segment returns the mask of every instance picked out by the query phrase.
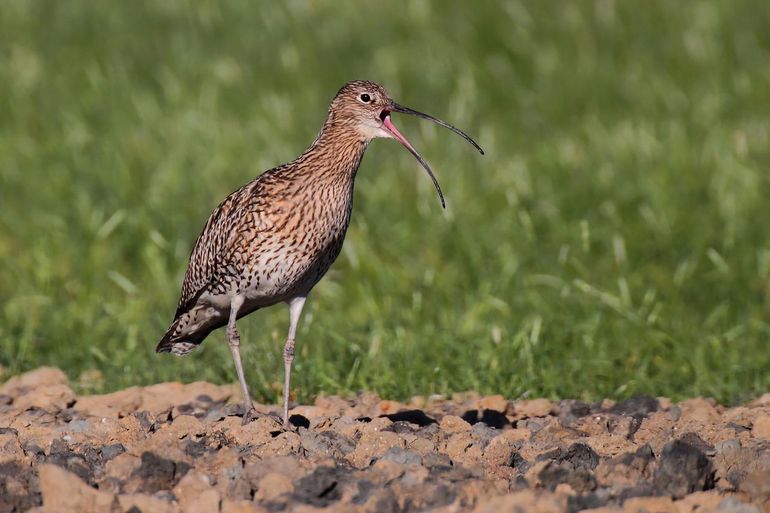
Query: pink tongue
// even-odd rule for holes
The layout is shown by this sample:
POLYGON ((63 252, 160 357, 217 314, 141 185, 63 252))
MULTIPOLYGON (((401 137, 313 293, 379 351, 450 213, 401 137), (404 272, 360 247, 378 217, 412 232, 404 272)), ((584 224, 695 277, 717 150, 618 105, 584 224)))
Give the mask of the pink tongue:
POLYGON ((409 149, 415 151, 414 147, 411 144, 398 130, 392 122, 389 114, 384 118, 383 123, 386 128, 393 136, 396 139, 409 149))

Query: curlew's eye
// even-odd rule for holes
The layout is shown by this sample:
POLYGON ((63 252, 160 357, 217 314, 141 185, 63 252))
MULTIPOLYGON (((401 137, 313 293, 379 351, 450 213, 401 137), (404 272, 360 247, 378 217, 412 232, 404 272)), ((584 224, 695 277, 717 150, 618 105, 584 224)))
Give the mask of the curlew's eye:
POLYGON ((369 94, 365 93, 362 93, 359 98, 364 103, 369 103, 371 100, 371 98, 369 94))

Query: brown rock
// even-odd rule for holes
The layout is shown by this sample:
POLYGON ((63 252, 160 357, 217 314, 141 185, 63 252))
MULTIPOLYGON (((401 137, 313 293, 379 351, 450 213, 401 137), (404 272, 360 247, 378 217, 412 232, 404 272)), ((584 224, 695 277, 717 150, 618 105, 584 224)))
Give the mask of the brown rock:
POLYGON ((644 446, 634 451, 608 459, 602 459, 594 471, 594 473, 599 483, 606 486, 614 486, 618 488, 635 486, 638 483, 646 481, 651 479, 654 462, 654 455, 652 451, 649 447, 644 446))
POLYGON ((464 405, 470 404, 477 403, 480 398, 479 392, 471 391, 466 391, 464 392, 457 392, 452 394, 451 398, 452 402, 464 405))
POLYGON ((180 509, 177 503, 168 501, 146 494, 136 493, 138 494, 128 494, 118 495, 117 499, 120 507, 120 511, 126 512, 136 507, 140 512, 165 513, 179 513, 180 509))
POLYGON ((371 467, 371 474, 375 481, 381 484, 391 483, 405 473, 405 466, 390 460, 380 459, 375 462, 371 467))
POLYGON ((106 476, 112 478, 116 481, 121 482, 127 481, 136 470, 140 467, 141 463, 140 457, 136 455, 128 453, 123 453, 110 460, 105 466, 105 472, 106 476))
POLYGON ((99 513, 112 511, 117 501, 114 495, 93 489, 75 475, 55 465, 41 463, 38 467, 39 477, 39 483, 43 504, 43 511, 53 513, 99 513))
POLYGON ((389 400, 384 400, 379 402, 374 413, 376 416, 393 414, 405 409, 404 405, 398 402, 389 400))
POLYGON ((344 437, 353 438, 358 434, 361 427, 364 423, 356 421, 349 417, 340 417, 342 418, 330 419, 318 425, 317 430, 320 431, 325 431, 330 430, 344 437))
POLYGON ((453 433, 469 431, 471 427, 471 425, 460 417, 453 415, 445 415, 441 420, 439 424, 441 430, 447 433, 453 433))
POLYGON ((380 403, 381 399, 376 393, 363 391, 357 394, 354 401, 348 405, 354 409, 356 415, 360 415, 366 412, 369 412, 375 409, 378 404, 380 403))
POLYGON ((5 382, 0 388, 0 394, 7 395, 14 397, 35 389, 37 388, 58 385, 66 385, 68 382, 68 378, 61 370, 51 367, 41 367, 35 370, 30 371, 14 377, 5 382))
POLYGON ((347 416, 352 417, 357 416, 350 406, 350 402, 337 396, 318 396, 315 400, 314 404, 318 409, 318 416, 337 417, 347 416))
POLYGON ((724 499, 724 495, 721 494, 714 490, 708 491, 699 491, 686 496, 682 499, 675 502, 677 506, 679 513, 710 511, 716 510, 720 502, 724 499))
POLYGON ((680 403, 681 413, 681 419, 683 422, 692 421, 704 424, 713 424, 719 421, 720 413, 717 409, 714 399, 700 398, 695 398, 680 403))
POLYGON ((478 404, 480 409, 485 409, 497 411, 502 413, 506 413, 509 403, 502 395, 492 395, 490 396, 486 396, 480 399, 478 404))
POLYGON ((293 408, 289 411, 290 416, 293 415, 301 415, 310 420, 312 425, 314 420, 323 417, 327 413, 324 409, 317 406, 304 405, 300 405, 293 408))
POLYGON ((427 406, 428 402, 425 396, 419 395, 411 397, 407 404, 408 407, 414 409, 422 409, 427 406))
POLYGON ((9 430, 8 432, 0 433, 0 464, 9 461, 18 461, 24 459, 24 450, 23 452, 18 436, 9 430))
POLYGON ((223 433, 237 445, 261 445, 270 442, 273 438, 272 433, 282 431, 282 427, 279 421, 272 417, 266 416, 257 418, 257 419, 245 425, 241 425, 242 420, 238 417, 228 417, 216 425, 217 429, 223 433))
POLYGON ((460 432, 452 435, 446 443, 445 451, 452 461, 470 466, 479 464, 482 459, 482 451, 480 446, 474 439, 470 432, 460 432))
POLYGON ((596 451, 599 456, 604 457, 612 457, 635 450, 639 446, 628 440, 625 436, 611 435, 606 436, 592 437, 587 440, 588 444, 596 451))
POLYGON ((292 482, 302 477, 306 473, 297 456, 277 456, 258 460, 252 463, 247 464, 244 470, 244 476, 247 481, 253 485, 257 484, 265 477, 269 474, 280 474, 285 476, 292 482))
POLYGON ((206 428, 200 420, 195 417, 188 415, 183 415, 174 419, 172 423, 164 425, 162 431, 166 431, 168 434, 177 439, 181 439, 187 437, 195 437, 204 435, 206 432, 206 428))
POLYGON ((80 397, 75 407, 77 410, 93 416, 115 418, 139 411, 149 411, 153 416, 170 411, 173 407, 192 402, 201 396, 207 396, 214 402, 225 401, 235 394, 231 385, 220 386, 205 382, 197 382, 186 384, 172 382, 143 387, 133 387, 120 391, 108 394, 84 396, 80 397))
POLYGON ((758 470, 751 473, 740 483, 739 489, 747 494, 753 502, 760 505, 770 503, 770 468, 763 470, 758 470))
POLYGON ((233 501, 228 499, 224 499, 221 504, 221 513, 267 513, 268 510, 262 506, 250 501, 243 500, 233 501))
POLYGON ((765 439, 770 441, 770 415, 763 415, 758 417, 754 420, 751 432, 752 436, 765 439))
POLYGON ((407 442, 407 448, 415 451, 421 455, 427 455, 425 454, 436 452, 436 446, 434 442, 425 438, 416 437, 414 440, 407 442))
POLYGON ((375 458, 379 458, 392 447, 405 447, 405 441, 394 432, 386 431, 376 431, 362 434, 355 449, 347 457, 351 464, 358 468, 364 468, 370 465, 371 461, 375 458))
POLYGON ((514 443, 507 437, 500 435, 491 440, 484 450, 483 453, 484 462, 488 465, 497 466, 510 466, 513 460, 513 457, 516 452, 514 443))
POLYGON ((291 479, 285 475, 280 473, 272 472, 267 474, 259 480, 257 491, 254 498, 255 501, 271 501, 283 494, 293 492, 294 486, 291 479))
POLYGON ((141 389, 138 387, 132 387, 114 393, 95 395, 88 395, 79 397, 74 407, 77 410, 91 416, 107 418, 116 418, 139 410, 141 403, 141 389))
POLYGON ((538 513, 563 513, 566 509, 566 497, 539 490, 526 489, 514 493, 496 497, 481 503, 472 511, 475 513, 498 513, 506 511, 516 511, 538 513))
POLYGON ((187 384, 183 384, 176 382, 170 382, 150 386, 142 389, 142 402, 140 408, 156 415, 170 409, 174 406, 192 402, 198 397, 204 395, 208 396, 215 402, 226 401, 236 393, 233 385, 218 386, 207 382, 195 382, 187 384))
POLYGON ((661 513, 679 513, 677 507, 670 497, 635 497, 626 500, 623 504, 623 511, 627 513, 646 513, 650 512, 661 513))
POLYGON ((379 432, 392 425, 394 423, 386 417, 379 417, 373 419, 369 422, 358 425, 358 430, 362 433, 370 433, 379 432))
POLYGON ((587 415, 579 418, 569 425, 572 428, 586 434, 588 436, 602 436, 610 432, 610 416, 603 414, 597 414, 595 415, 587 415))
MULTIPOLYGON (((663 409, 638 418, 611 413, 579 415, 565 423, 548 400, 508 402, 501 396, 456 395, 453 402, 443 398, 413 400, 408 404, 382 400, 376 394, 364 393, 352 398, 319 397, 315 406, 297 406, 293 411, 312 419, 308 430, 285 430, 274 418, 262 417, 242 427, 240 417, 195 417, 232 392, 231 387, 172 383, 102 395, 80 397, 72 410, 58 412, 74 399, 62 373, 55 371, 24 374, 2 386, 16 395, 0 395, 0 511, 26 511, 37 501, 38 475, 44 506, 31 509, 36 513, 79 511, 125 512, 130 509, 167 513, 204 511, 266 513, 266 504, 290 511, 386 511, 402 508, 443 512, 472 510, 498 512, 511 510, 552 512, 578 508, 631 489, 642 491, 653 482, 657 492, 673 473, 662 473, 665 445, 684 437, 705 454, 716 476, 715 489, 688 494, 673 502, 667 497, 638 497, 595 512, 633 511, 695 513, 763 510, 770 513, 770 398, 728 410, 707 399, 694 399, 677 406, 658 399, 663 409), (456 415, 471 409, 502 411, 517 418, 516 426, 495 430, 483 424, 471 425, 456 415), (408 408, 419 407, 440 423, 425 426, 393 422, 382 415, 408 408), (600 457, 591 459, 591 470, 572 468, 583 460, 569 455, 574 443, 586 444, 600 457), (43 405, 23 411, 18 405, 43 405), (585 495, 595 485, 597 497, 585 495)), ((258 405, 261 411, 276 411, 275 405, 258 405)))
POLYGON ((523 427, 516 427, 516 428, 504 430, 503 435, 513 441, 525 441, 530 439, 532 435, 531 430, 523 427))
MULTIPOLYGON (((64 384, 53 384, 36 387, 17 397, 14 403, 14 408, 21 410, 26 410, 34 407, 43 409, 49 411, 59 411, 64 409, 75 402, 75 395, 68 385, 64 384)), ((17 389, 18 392, 23 389, 17 389)))
POLYGON ((213 488, 208 477, 201 473, 194 471, 190 471, 185 475, 173 489, 174 495, 177 497, 182 513, 202 513, 215 512, 219 510, 220 497, 218 492, 213 488))
POLYGON ((273 438, 266 444, 257 450, 258 454, 262 457, 271 456, 278 456, 293 455, 298 452, 302 444, 300 436, 296 433, 292 432, 284 432, 273 438))
POLYGON ((517 417, 543 417, 549 415, 552 409, 552 402, 546 399, 540 398, 541 399, 526 400, 522 400, 514 402, 514 411, 517 417))
POLYGON ((637 445, 641 446, 648 443, 656 454, 660 453, 664 445, 673 438, 675 422, 667 412, 658 411, 652 413, 645 418, 637 431, 634 435, 634 441, 637 445))
MULTIPOLYGON (((753 407, 770 406, 770 393, 766 393, 758 398, 752 401, 748 405, 749 407, 753 407)), ((1 394, 1 389, 0 392, 1 394)))

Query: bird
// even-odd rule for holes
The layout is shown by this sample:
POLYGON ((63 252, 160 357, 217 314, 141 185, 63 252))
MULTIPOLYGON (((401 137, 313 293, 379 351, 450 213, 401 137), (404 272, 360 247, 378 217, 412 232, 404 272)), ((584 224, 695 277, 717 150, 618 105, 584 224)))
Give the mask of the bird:
POLYGON ((257 417, 245 378, 240 353, 240 335, 236 325, 237 320, 259 309, 286 302, 289 310, 289 328, 284 346, 283 427, 289 427, 289 405, 291 370, 295 352, 295 338, 302 311, 309 293, 329 269, 340 253, 351 216, 355 178, 367 146, 376 138, 395 138, 414 156, 432 180, 442 206, 446 208, 443 192, 430 166, 393 124, 391 114, 402 113, 427 119, 460 135, 484 155, 482 148, 463 131, 437 118, 396 103, 383 87, 372 81, 354 80, 345 84, 334 96, 321 130, 309 147, 294 160, 266 171, 230 194, 211 213, 191 252, 174 318, 156 348, 156 352, 187 355, 200 345, 212 331, 225 326, 228 343, 243 397, 243 425, 257 417))

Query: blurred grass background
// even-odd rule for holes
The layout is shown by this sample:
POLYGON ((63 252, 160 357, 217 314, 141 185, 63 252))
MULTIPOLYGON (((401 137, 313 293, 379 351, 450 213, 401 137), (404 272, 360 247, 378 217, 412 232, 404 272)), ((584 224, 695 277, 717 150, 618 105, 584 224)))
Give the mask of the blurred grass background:
MULTIPOLYGON (((770 180, 770 3, 757 1, 442 2, 287 2, 3 0, 0 7, 0 360, 6 376, 45 364, 59 366, 91 392, 166 380, 236 380, 223 332, 215 332, 195 355, 184 359, 155 355, 153 349, 173 315, 189 251, 208 214, 225 195, 264 170, 294 158, 312 141, 324 118, 329 100, 345 81, 361 77, 382 82, 399 102, 449 120, 476 138, 488 153, 483 158, 453 134, 413 118, 395 120, 436 170, 449 201, 443 214, 429 180, 408 153, 391 141, 376 141, 369 149, 358 176, 353 218, 342 256, 308 301, 299 336, 294 389, 302 401, 319 392, 346 393, 366 388, 393 398, 474 389, 484 393, 590 399, 647 393, 680 397, 704 394, 732 403, 767 391, 770 384, 770 180)), ((257 399, 276 401, 288 313, 278 306, 241 320, 246 373, 257 399)))

